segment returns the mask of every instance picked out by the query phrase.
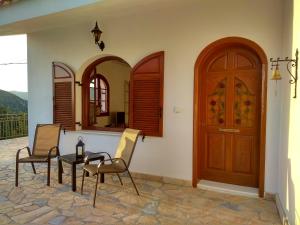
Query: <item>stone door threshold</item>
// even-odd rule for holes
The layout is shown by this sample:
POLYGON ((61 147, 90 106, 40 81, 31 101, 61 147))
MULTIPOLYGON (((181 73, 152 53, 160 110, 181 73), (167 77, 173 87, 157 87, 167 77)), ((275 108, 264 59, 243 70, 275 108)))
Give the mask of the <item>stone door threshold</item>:
POLYGON ((206 190, 219 192, 243 196, 252 197, 258 198, 259 196, 258 192, 258 188, 248 187, 236 185, 228 184, 217 182, 205 180, 200 180, 198 184, 197 183, 197 188, 206 190))

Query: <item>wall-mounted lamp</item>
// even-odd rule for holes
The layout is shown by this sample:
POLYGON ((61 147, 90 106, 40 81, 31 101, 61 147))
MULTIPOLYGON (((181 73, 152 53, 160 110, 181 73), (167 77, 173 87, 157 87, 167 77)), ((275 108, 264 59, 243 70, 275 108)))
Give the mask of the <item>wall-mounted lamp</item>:
POLYGON ((273 58, 270 58, 271 66, 271 70, 273 70, 272 78, 272 80, 276 80, 274 81, 281 80, 282 78, 279 69, 279 62, 287 62, 287 71, 289 72, 291 79, 290 77, 289 83, 295 85, 294 90, 294 94, 293 98, 296 98, 297 96, 297 89, 298 71, 298 49, 296 49, 295 58, 296 59, 291 59, 287 57, 284 59, 278 58, 274 60, 273 58), (290 66, 295 68, 295 74, 293 75, 290 69, 290 66), (275 70, 272 69, 274 69, 275 66, 275 70))
POLYGON ((105 45, 103 41, 102 41, 99 43, 102 32, 99 28, 97 22, 97 20, 95 26, 91 31, 93 34, 95 42, 95 44, 97 44, 101 50, 102 52, 105 47, 105 45))

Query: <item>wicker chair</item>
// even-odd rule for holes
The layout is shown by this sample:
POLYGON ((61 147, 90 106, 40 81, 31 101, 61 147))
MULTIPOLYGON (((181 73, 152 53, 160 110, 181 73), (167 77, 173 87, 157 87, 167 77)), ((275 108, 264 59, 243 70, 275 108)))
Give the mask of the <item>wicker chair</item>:
POLYGON ((122 135, 114 158, 111 157, 109 153, 105 152, 98 152, 107 155, 109 159, 102 161, 98 164, 85 164, 83 168, 83 172, 81 190, 81 195, 83 192, 84 179, 87 172, 93 175, 96 175, 95 192, 94 191, 93 207, 95 207, 95 203, 97 191, 97 187, 99 180, 99 174, 112 173, 116 173, 122 186, 123 184, 119 173, 127 172, 131 180, 136 191, 137 195, 139 195, 138 190, 128 169, 130 165, 131 160, 136 144, 139 135, 141 131, 132 129, 126 128, 122 135), (104 164, 104 162, 109 162, 109 164, 104 164))
MULTIPOLYGON (((32 151, 32 155, 29 147, 25 147, 17 151, 16 158, 16 169, 15 186, 18 187, 18 177, 19 163, 31 163, 34 174, 36 174, 36 169, 35 171, 34 163, 47 163, 48 165, 47 185, 50 186, 50 176, 51 158, 54 158, 60 155, 59 148, 58 149, 59 144, 61 125, 59 124, 37 124, 35 132, 35 137, 32 151), (24 158, 19 158, 21 151, 27 149, 29 156, 24 158)), ((62 166, 61 163, 57 166, 62 166)))

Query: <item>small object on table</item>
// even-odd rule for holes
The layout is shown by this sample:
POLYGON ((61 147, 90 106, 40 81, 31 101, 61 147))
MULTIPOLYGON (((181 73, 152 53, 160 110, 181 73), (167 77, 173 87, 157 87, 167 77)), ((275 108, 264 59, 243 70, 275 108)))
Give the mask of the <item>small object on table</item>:
MULTIPOLYGON (((76 189, 76 165, 84 163, 88 164, 89 162, 98 160, 102 161, 104 160, 104 156, 99 154, 87 151, 85 153, 86 158, 87 156, 87 161, 85 162, 85 159, 82 157, 78 158, 76 157, 76 153, 64 155, 58 157, 58 179, 59 183, 62 183, 62 171, 63 173, 62 167, 62 163, 60 162, 64 162, 69 164, 72 165, 72 189, 75 193, 76 189)), ((100 182, 103 183, 104 183, 104 174, 101 174, 100 178, 100 182)))
POLYGON ((85 145, 83 141, 83 139, 80 135, 78 138, 78 143, 76 145, 76 159, 83 158, 85 157, 85 145))

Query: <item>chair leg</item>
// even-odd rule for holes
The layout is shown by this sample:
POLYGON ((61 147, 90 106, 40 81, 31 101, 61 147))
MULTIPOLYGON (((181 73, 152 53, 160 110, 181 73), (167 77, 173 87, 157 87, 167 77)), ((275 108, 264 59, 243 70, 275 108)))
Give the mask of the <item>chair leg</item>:
POLYGON ((16 168, 15 181, 15 186, 18 187, 18 176, 19 164, 17 160, 16 162, 16 168))
POLYGON ((95 209, 95 205, 97 190, 98 181, 99 177, 99 174, 97 173, 96 181, 95 188, 94 197, 93 202, 93 206, 95 209))
POLYGON ((63 166, 62 161, 60 161, 60 165, 62 169, 62 173, 64 173, 64 169, 63 166))
POLYGON ((51 163, 51 159, 49 159, 48 162, 47 175, 47 186, 50 186, 50 173, 51 169, 50 171, 51 163))
POLYGON ((58 165, 61 169, 62 173, 64 173, 64 170, 62 165, 62 161, 60 159, 60 155, 58 152, 58 154, 57 157, 58 155, 57 159, 58 165))
POLYGON ((81 196, 83 194, 83 190, 84 180, 86 172, 83 168, 82 182, 81 187, 81 196))
POLYGON ((35 167, 33 162, 31 162, 32 168, 35 175, 36 173, 35 167))
POLYGON ((116 173, 121 184, 123 187, 123 183, 119 174, 117 173, 116 173))
POLYGON ((133 184, 136 191, 137 195, 140 195, 134 181, 133 180, 133 179, 128 169, 127 171, 129 176, 133 184))

